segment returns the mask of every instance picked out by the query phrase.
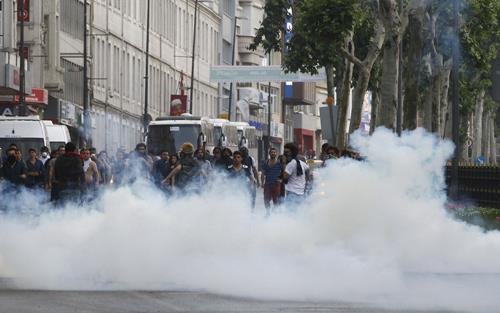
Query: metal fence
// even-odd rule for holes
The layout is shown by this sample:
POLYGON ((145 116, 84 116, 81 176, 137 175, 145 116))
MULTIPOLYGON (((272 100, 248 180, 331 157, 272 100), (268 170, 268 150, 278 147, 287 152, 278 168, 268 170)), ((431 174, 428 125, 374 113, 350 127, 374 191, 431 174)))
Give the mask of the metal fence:
MULTIPOLYGON (((500 167, 491 165, 479 165, 460 164, 458 171, 458 184, 459 196, 461 200, 470 201, 479 206, 491 208, 500 208, 500 167)), ((451 176, 451 166, 447 165, 445 173, 447 186, 450 186, 451 176)))

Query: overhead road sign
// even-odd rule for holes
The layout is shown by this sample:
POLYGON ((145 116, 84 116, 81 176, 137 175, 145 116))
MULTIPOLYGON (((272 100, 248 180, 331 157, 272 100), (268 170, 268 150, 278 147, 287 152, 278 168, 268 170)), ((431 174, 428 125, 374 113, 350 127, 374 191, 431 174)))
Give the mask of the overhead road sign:
POLYGON ((213 82, 260 82, 264 81, 279 82, 307 82, 322 81, 326 80, 326 74, 324 69, 320 69, 318 75, 312 75, 304 73, 285 73, 281 66, 277 65, 271 66, 211 66, 210 73, 210 80, 213 82))

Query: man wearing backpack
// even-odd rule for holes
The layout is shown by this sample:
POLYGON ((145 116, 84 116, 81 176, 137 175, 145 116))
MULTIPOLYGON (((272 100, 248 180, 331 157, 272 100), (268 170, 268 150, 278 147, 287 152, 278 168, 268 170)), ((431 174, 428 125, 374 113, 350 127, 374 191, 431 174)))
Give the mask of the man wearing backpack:
POLYGON ((289 210, 294 211, 298 205, 300 205, 305 197, 306 182, 309 180, 309 166, 298 157, 298 147, 293 143, 287 143, 284 147, 284 153, 288 161, 284 171, 283 176, 285 183, 286 196, 285 200, 289 210))
POLYGON ((190 183, 194 182, 199 175, 199 163, 194 157, 194 147, 191 143, 187 142, 181 146, 180 158, 179 163, 170 173, 163 181, 162 184, 167 185, 171 180, 171 184, 176 187, 181 189, 185 189, 190 183))

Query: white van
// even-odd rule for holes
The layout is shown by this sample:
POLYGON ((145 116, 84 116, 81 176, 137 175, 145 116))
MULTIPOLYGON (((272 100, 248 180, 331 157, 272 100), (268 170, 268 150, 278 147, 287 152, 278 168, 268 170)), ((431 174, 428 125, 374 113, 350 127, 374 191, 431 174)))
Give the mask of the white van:
POLYGON ((38 152, 42 146, 48 146, 49 142, 48 135, 44 123, 40 120, 38 116, 0 116, 0 148, 5 152, 10 144, 16 144, 17 146, 22 152, 24 158, 28 157, 28 150, 31 148, 36 149, 38 152))
POLYGON ((71 141, 71 139, 69 131, 66 125, 55 125, 50 122, 50 124, 45 122, 44 120, 46 130, 47 132, 50 146, 49 147, 51 151, 56 151, 59 146, 63 146, 67 143, 71 141))

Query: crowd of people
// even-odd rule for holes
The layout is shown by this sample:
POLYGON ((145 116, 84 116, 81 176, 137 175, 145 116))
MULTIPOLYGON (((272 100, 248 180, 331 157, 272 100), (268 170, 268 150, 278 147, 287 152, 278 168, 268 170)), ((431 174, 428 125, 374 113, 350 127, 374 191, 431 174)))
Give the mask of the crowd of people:
MULTIPOLYGON (((258 188, 262 188, 267 215, 271 213, 271 205, 276 206, 287 200, 290 204, 299 204, 310 189, 312 177, 309 166, 299 154, 299 149, 294 143, 285 144, 283 155, 278 155, 277 149, 271 148, 267 160, 258 168, 257 163, 245 146, 233 152, 227 148, 215 147, 211 153, 202 147, 195 150, 193 143, 183 143, 178 154, 171 154, 167 151, 162 151, 159 156, 152 156, 147 153, 147 146, 143 143, 137 144, 135 150, 129 153, 119 149, 115 157, 110 158, 104 150, 97 154, 95 148, 85 148, 78 150, 73 143, 68 143, 49 153, 48 147, 41 147, 39 151, 33 148, 29 150, 29 156, 24 159, 21 151, 15 144, 11 144, 2 158, 0 176, 3 193, 21 188, 44 190, 50 196, 50 200, 56 204, 71 201, 92 201, 99 191, 108 187, 131 183, 141 177, 151 181, 168 195, 183 193, 188 189, 203 188, 210 180, 213 173, 224 173, 228 179, 233 179, 250 194, 252 209, 255 205, 258 188)), ((323 162, 343 155, 335 147, 324 145, 321 157, 323 162)))

